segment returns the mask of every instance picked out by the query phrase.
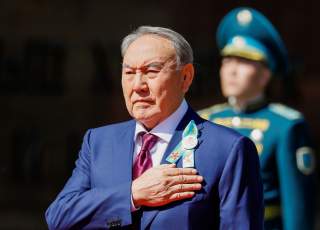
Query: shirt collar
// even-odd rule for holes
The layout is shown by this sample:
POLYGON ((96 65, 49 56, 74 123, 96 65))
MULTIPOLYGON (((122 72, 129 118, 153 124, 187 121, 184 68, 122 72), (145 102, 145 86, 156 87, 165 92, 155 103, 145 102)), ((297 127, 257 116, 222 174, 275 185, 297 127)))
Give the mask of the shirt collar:
MULTIPOLYGON (((161 122, 156 126, 149 132, 157 136, 161 139, 168 143, 170 142, 171 138, 173 135, 177 126, 184 116, 188 109, 187 101, 184 98, 182 102, 176 111, 171 114, 171 115, 161 122)), ((137 121, 135 131, 134 140, 136 140, 137 136, 140 132, 147 132, 147 131, 141 123, 137 121)))

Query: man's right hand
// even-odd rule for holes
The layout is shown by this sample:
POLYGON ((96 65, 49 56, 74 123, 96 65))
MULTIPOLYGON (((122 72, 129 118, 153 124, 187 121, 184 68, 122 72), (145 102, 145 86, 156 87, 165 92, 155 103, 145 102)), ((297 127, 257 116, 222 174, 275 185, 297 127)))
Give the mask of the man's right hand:
POLYGON ((197 170, 192 168, 178 168, 173 164, 160 165, 160 166, 149 169, 139 177, 133 181, 132 186, 132 197, 135 207, 148 206, 154 207, 158 206, 162 206, 171 202, 190 198, 194 196, 196 190, 200 190, 202 186, 200 184, 203 180, 202 176, 197 175, 197 170))

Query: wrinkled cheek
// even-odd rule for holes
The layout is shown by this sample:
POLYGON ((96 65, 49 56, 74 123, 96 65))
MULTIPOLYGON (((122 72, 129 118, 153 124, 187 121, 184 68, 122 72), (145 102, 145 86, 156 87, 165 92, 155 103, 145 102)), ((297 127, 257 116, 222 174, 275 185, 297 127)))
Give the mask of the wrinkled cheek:
POLYGON ((169 105, 172 98, 171 97, 166 91, 163 91, 160 96, 156 98, 156 106, 159 111, 162 111, 169 105))
POLYGON ((129 113, 131 113, 132 109, 131 97, 130 96, 128 92, 124 89, 123 90, 123 94, 126 106, 129 113))
POLYGON ((129 99, 125 99, 126 106, 129 113, 131 114, 133 109, 133 106, 129 99))

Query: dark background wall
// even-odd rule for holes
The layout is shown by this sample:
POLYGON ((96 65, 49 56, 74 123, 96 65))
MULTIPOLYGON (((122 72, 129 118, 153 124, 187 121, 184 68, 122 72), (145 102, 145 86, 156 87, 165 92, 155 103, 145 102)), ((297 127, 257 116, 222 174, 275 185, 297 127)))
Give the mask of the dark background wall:
POLYGON ((305 2, 296 0, 242 1, 214 1, 204 0, 194 1, 170 0, 154 1, 139 0, 133 1, 75 0, 35 0, 29 1, 11 0, 0 2, 0 172, 0 229, 46 229, 44 218, 44 210, 60 190, 73 169, 83 135, 86 129, 129 118, 123 101, 120 83, 121 60, 119 48, 121 39, 133 29, 140 25, 152 25, 170 27, 185 36, 194 49, 197 72, 195 82, 188 96, 188 100, 194 108, 199 109, 224 100, 220 94, 218 73, 219 59, 215 43, 215 32, 220 19, 231 9, 238 6, 250 6, 262 11, 278 28, 286 44, 295 67, 294 73, 287 79, 275 79, 270 90, 271 96, 275 101, 284 102, 302 111, 310 124, 311 131, 315 141, 319 140, 320 132, 319 106, 320 90, 319 70, 320 36, 318 21, 319 2, 314 0, 305 2))

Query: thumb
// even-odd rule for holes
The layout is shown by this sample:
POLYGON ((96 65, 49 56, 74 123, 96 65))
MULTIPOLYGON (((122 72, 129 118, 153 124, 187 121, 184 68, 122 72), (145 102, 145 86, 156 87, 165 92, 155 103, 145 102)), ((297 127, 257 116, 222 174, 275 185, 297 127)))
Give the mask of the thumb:
POLYGON ((176 164, 162 164, 157 167, 159 168, 176 168, 176 164))

